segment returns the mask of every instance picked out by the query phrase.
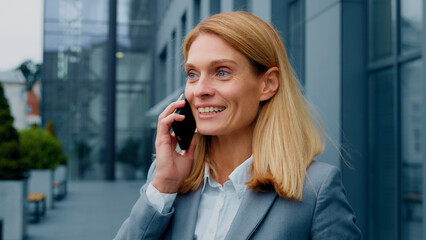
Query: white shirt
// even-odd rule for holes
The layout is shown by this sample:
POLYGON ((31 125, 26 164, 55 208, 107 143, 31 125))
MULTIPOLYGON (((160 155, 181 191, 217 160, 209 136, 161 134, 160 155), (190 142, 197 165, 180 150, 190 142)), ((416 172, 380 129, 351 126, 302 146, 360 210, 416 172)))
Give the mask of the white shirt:
MULTIPOLYGON (((195 233, 197 239, 208 240, 220 240, 225 238, 228 231, 241 203, 244 194, 247 188, 246 183, 250 178, 250 169, 252 162, 252 155, 234 170, 229 176, 229 180, 222 186, 211 178, 209 172, 209 168, 206 164, 205 169, 200 204, 198 210, 195 233)), ((160 193, 150 182, 146 194, 151 204, 160 212, 164 213, 169 212, 173 204, 176 194, 168 194, 160 193)))

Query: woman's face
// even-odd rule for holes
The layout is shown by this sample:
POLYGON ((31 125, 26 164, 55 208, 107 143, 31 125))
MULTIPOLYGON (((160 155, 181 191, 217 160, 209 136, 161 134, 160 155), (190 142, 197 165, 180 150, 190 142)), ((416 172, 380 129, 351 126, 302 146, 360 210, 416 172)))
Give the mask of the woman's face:
POLYGON ((254 126, 254 122, 258 113, 262 88, 261 76, 254 73, 254 70, 248 59, 221 38, 213 34, 205 33, 199 35, 194 41, 189 49, 187 61, 185 65, 185 69, 188 75, 185 92, 186 97, 190 104, 196 121, 198 131, 204 135, 214 135, 218 136, 222 135, 237 134, 249 130, 254 126))

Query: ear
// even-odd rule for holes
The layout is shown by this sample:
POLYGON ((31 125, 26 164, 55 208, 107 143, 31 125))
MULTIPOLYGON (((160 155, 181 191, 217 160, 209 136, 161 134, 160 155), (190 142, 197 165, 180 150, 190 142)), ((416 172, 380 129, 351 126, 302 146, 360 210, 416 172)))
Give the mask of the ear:
POLYGON ((263 75, 262 80, 262 90, 260 98, 260 101, 264 101, 268 100, 273 97, 276 93, 278 89, 279 85, 279 68, 277 67, 272 67, 263 75))

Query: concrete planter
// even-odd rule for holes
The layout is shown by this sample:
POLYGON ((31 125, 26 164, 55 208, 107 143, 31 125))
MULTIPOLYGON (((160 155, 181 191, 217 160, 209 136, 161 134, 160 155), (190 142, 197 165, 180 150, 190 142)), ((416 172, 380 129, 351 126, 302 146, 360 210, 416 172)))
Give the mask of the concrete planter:
POLYGON ((59 165, 54 171, 54 180, 57 181, 62 182, 67 180, 67 165, 59 165))
POLYGON ((22 240, 26 237, 27 233, 27 202, 26 198, 28 190, 27 180, 0 180, 0 219, 3 219, 3 240, 22 240))
POLYGON ((56 182, 60 184, 60 185, 55 187, 53 191, 53 196, 54 194, 55 199, 61 199, 65 197, 67 193, 67 187, 68 173, 68 169, 67 165, 59 165, 54 171, 54 182, 56 182))
POLYGON ((46 198, 46 207, 49 208, 53 208, 53 170, 47 169, 34 169, 30 171, 29 184, 29 193, 41 193, 45 194, 46 198))

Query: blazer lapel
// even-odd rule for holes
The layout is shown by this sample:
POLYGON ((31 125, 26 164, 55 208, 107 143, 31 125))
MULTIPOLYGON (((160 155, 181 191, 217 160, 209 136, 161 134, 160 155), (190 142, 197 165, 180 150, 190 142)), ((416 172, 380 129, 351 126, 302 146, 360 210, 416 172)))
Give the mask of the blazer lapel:
POLYGON ((174 203, 175 211, 173 218, 171 233, 171 239, 194 239, 194 236, 196 224, 198 209, 201 197, 201 187, 196 191, 181 195, 178 195, 174 203))
POLYGON ((270 208, 275 200, 277 196, 276 192, 272 191, 268 192, 259 192, 248 189, 243 199, 227 235, 225 240, 242 239, 248 239, 256 229, 261 222, 267 214, 270 208))

